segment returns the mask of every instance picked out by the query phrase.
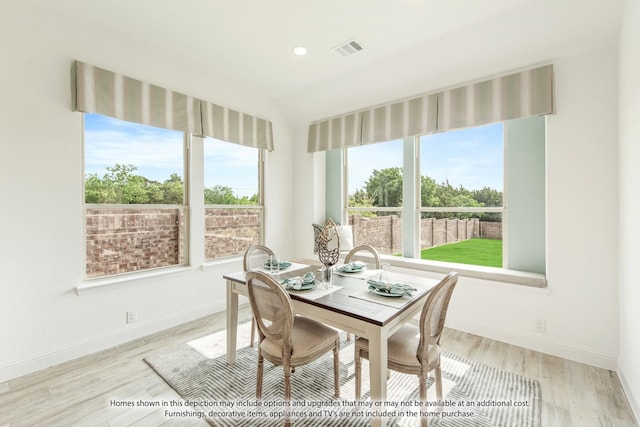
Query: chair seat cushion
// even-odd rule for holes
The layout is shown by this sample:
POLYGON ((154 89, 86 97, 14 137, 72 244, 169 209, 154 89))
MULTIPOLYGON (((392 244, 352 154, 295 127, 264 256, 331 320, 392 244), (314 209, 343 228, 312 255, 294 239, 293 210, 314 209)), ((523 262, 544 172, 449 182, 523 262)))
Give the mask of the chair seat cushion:
MULTIPOLYGON (((390 365, 401 365, 418 368, 420 367, 420 362, 417 357, 417 351, 420 338, 420 330, 416 327, 411 325, 405 324, 388 339, 388 360, 390 365)), ((356 348, 361 348, 364 352, 363 357, 368 358, 369 344, 367 339, 362 337, 358 337, 355 343, 356 348)), ((437 345, 431 345, 428 352, 429 363, 437 360, 440 352, 440 347, 437 345)))
MULTIPOLYGON (((300 316, 295 316, 294 319, 291 338, 292 344, 291 365, 305 364, 310 360, 334 347, 335 343, 339 338, 339 332, 319 322, 300 316)), ((282 355, 282 343, 279 341, 274 341, 266 339, 259 345, 267 358, 272 361, 281 359, 282 355)))

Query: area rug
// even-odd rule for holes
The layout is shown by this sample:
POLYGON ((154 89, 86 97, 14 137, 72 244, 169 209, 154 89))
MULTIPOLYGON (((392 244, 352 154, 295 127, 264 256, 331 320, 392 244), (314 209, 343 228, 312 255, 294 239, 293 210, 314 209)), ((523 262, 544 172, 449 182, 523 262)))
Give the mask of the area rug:
MULTIPOLYGON (((237 360, 233 365, 226 364, 226 336, 224 330, 154 354, 144 360, 185 400, 181 402, 163 400, 154 404, 163 406, 165 418, 205 418, 212 426, 279 426, 283 424, 283 412, 286 408, 282 398, 284 392, 282 368, 265 361, 262 401, 255 401, 255 385, 257 356, 255 348, 248 346, 250 322, 239 326, 237 360)), ((297 368, 292 376, 292 400, 290 408, 294 426, 338 426, 357 427, 370 425, 370 417, 384 415, 391 426, 419 426, 419 393, 417 376, 392 372, 388 382, 388 403, 370 402, 368 392, 368 363, 363 359, 363 401, 354 401, 354 376, 353 345, 343 339, 340 354, 341 398, 333 399, 333 365, 331 353, 313 363, 297 368)), ((440 410, 436 405, 435 386, 429 378, 427 411, 430 426, 541 427, 541 389, 537 381, 474 362, 446 352, 442 356, 443 384, 443 405, 440 410)))

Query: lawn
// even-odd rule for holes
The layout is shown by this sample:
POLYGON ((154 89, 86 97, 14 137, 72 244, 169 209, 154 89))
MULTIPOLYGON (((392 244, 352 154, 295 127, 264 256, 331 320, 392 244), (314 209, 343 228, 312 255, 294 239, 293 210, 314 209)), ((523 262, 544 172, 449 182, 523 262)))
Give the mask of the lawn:
POLYGON ((486 266, 502 268, 502 240, 475 238, 426 249, 421 251, 421 259, 441 261, 486 266))

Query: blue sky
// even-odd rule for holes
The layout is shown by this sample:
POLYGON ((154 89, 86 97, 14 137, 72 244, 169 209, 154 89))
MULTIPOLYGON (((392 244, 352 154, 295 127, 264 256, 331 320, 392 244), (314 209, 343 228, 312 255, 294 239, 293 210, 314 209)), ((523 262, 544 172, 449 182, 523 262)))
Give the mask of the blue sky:
MULTIPOLYGON (((490 125, 424 136, 420 140, 420 167, 421 175, 427 175, 441 183, 448 179, 450 184, 456 187, 461 185, 470 190, 477 189, 487 186, 502 191, 503 187, 503 124, 490 125)), ((374 169, 382 169, 392 167, 402 167, 402 140, 350 148, 348 152, 349 172, 349 193, 353 194, 356 189, 362 189, 374 169)))
MULTIPOLYGON (((101 178, 106 172, 106 168, 117 164, 131 164, 137 167, 136 173, 152 180, 163 181, 169 178, 171 174, 175 173, 184 178, 183 145, 183 132, 173 131, 135 124, 95 114, 85 114, 85 173, 96 173, 101 178)), ((212 187, 216 185, 230 186, 238 196, 250 196, 258 192, 258 155, 255 149, 207 138, 204 143, 205 187, 212 187)))
MULTIPOLYGON (((165 181, 173 172, 184 177, 183 156, 183 137, 181 132, 173 131, 130 123, 95 114, 85 114, 85 172, 104 175, 107 166, 113 166, 117 163, 136 165, 138 174, 157 181, 165 181)), ((498 124, 454 131, 421 137, 420 147, 421 155, 420 174, 430 176, 440 183, 447 179, 456 188, 461 185, 468 189, 477 189, 486 186, 502 191, 503 185, 503 124, 498 124)), ((207 138, 204 143, 205 187, 223 185, 231 187, 238 196, 250 196, 258 192, 257 162, 258 158, 255 149, 207 138)), ((397 166, 402 168, 402 140, 349 148, 349 194, 363 187, 373 170, 397 166)))

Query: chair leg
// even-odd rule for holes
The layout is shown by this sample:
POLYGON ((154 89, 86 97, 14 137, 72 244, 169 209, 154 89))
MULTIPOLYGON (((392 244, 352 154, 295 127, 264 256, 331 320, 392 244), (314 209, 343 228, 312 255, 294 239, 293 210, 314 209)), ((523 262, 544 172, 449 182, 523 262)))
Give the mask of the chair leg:
POLYGON ((438 363, 435 369, 435 376, 436 394, 437 400, 441 402, 443 398, 442 393, 443 395, 442 384, 442 376, 440 363, 438 363))
POLYGON ((355 399, 356 401, 360 400, 361 396, 361 355, 359 349, 356 348, 354 353, 355 369, 355 399))
POLYGON ((289 427, 291 425, 290 412, 291 388, 291 368, 288 360, 285 360, 283 365, 284 375, 284 382, 285 380, 284 389, 284 395, 286 403, 285 414, 285 421, 284 423, 285 427, 289 427))
POLYGON ((420 413, 421 427, 427 427, 428 422, 425 414, 424 413, 427 409, 427 389, 426 385, 428 373, 421 373, 419 376, 419 385, 420 403, 421 401, 420 409, 420 413))
POLYGON ((259 349, 258 350, 258 363, 256 383, 256 399, 261 399, 262 388, 263 376, 264 360, 262 355, 259 349))
POLYGON ((334 379, 335 395, 336 399, 340 397, 340 382, 339 361, 339 357, 340 341, 341 340, 337 339, 333 351, 334 379))

